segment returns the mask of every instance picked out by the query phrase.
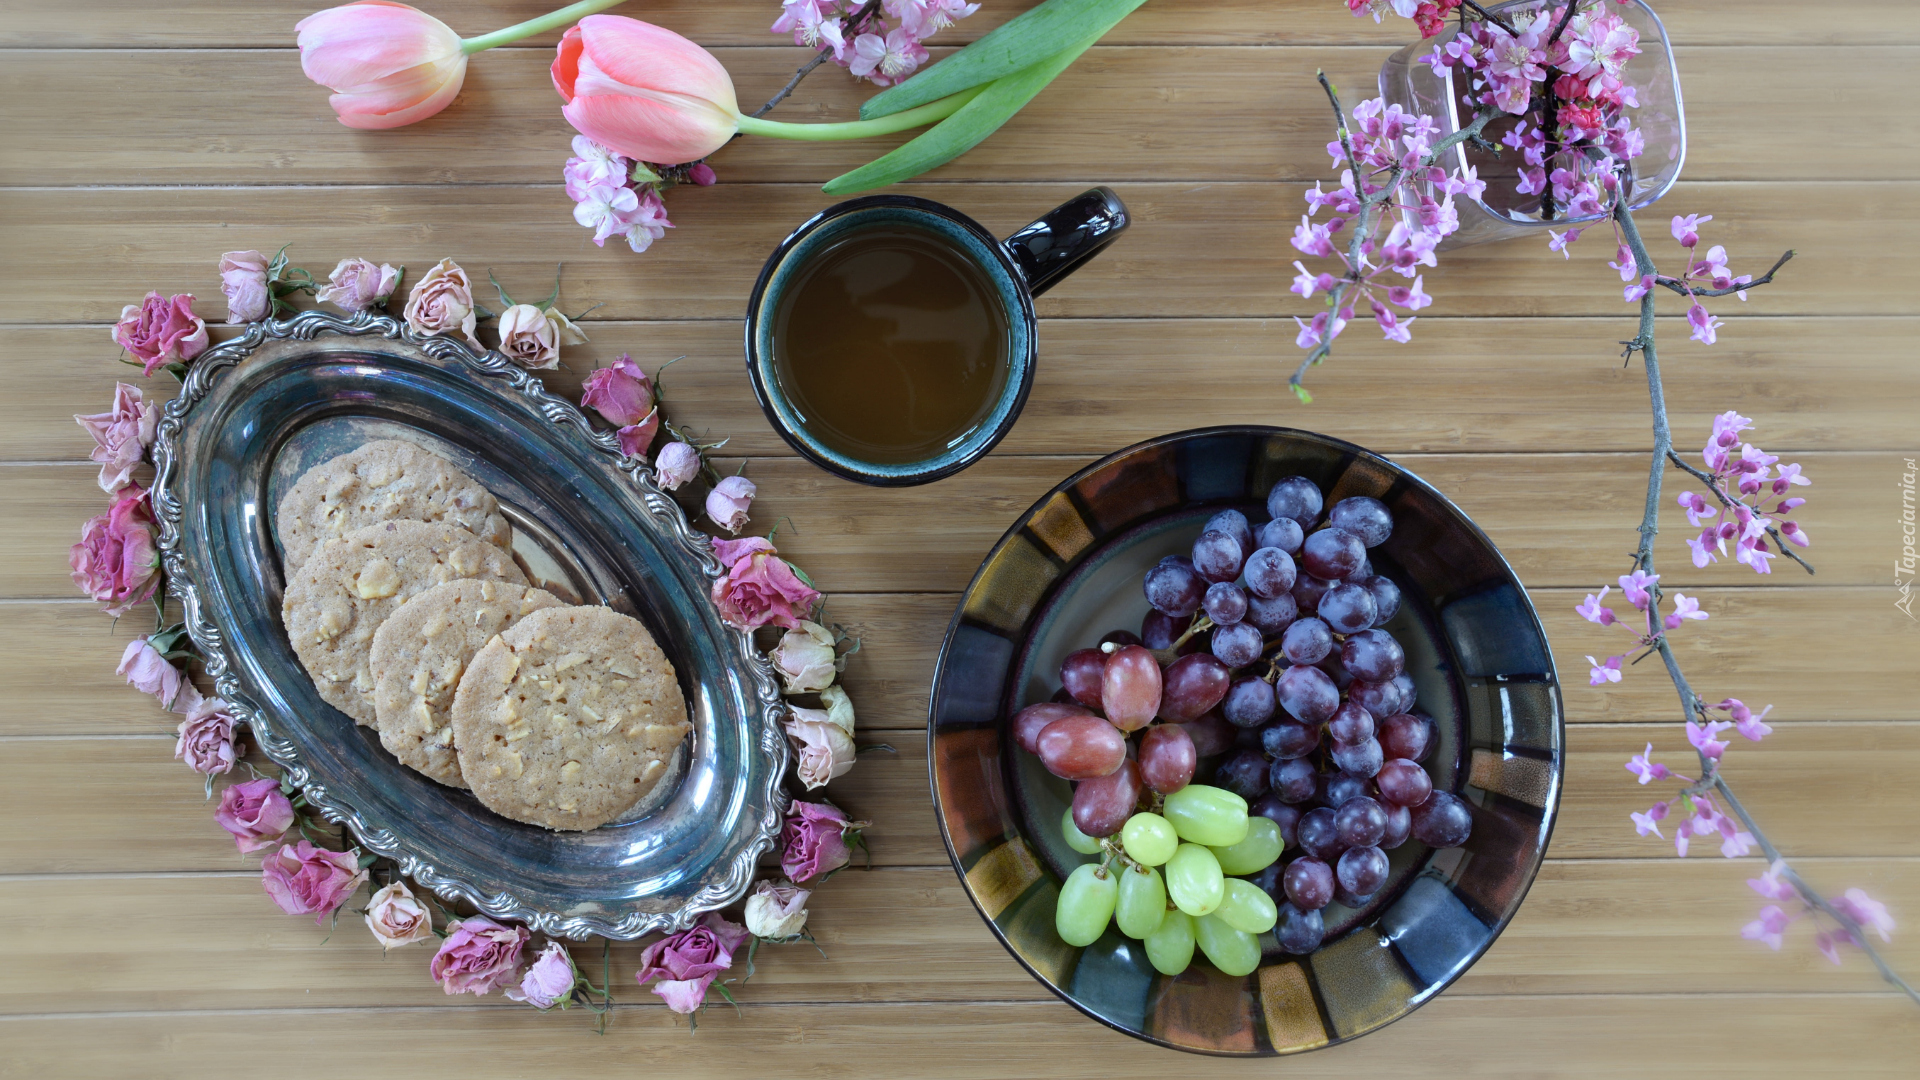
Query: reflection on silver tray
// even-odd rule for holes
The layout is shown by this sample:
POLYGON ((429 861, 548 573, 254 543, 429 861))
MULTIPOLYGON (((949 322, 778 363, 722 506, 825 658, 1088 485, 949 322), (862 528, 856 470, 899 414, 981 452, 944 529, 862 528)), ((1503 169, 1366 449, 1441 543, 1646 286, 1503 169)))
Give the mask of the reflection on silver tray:
POLYGON ((395 860, 404 874, 439 894, 556 936, 629 938, 678 927, 741 896, 778 833, 786 800, 779 788, 788 760, 776 677, 747 634, 722 623, 707 594, 721 567, 674 501, 654 485, 643 462, 622 455, 612 434, 594 432, 581 412, 496 352, 480 354, 453 338, 417 336, 391 317, 310 312, 260 325, 198 357, 160 423, 154 501, 166 574, 216 687, 263 748, 327 818, 344 823, 363 847, 395 860), (447 456, 495 493, 515 530, 514 553, 532 581, 570 601, 610 606, 644 621, 676 667, 695 730, 655 795, 616 822, 588 832, 558 833, 504 819, 483 808, 468 792, 441 786, 397 763, 372 733, 321 701, 287 643, 278 612, 283 582, 272 520, 281 492, 307 468, 370 439, 403 438, 447 456))

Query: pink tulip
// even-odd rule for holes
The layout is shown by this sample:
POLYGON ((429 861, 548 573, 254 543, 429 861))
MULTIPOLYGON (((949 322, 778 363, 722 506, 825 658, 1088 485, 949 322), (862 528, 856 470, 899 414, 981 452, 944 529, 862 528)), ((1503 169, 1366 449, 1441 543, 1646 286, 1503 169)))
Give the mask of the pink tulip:
POLYGON ((329 102, 345 126, 362 129, 389 129, 417 122, 444 109, 460 91, 468 65, 461 38, 443 22, 411 6, 386 0, 361 0, 310 15, 296 25, 303 69, 310 79, 335 91, 329 102))
POLYGON ((740 127, 735 93, 727 71, 708 51, 672 31, 624 16, 594 15, 583 19, 564 34, 551 70, 553 82, 564 102, 563 115, 580 133, 628 157, 648 162, 671 164, 695 161, 723 146, 740 127))

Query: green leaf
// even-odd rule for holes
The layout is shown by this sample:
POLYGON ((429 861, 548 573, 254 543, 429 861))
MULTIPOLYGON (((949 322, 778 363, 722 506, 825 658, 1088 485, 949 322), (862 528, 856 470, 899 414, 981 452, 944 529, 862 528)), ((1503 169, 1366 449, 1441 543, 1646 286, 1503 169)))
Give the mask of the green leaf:
POLYGON ((645 163, 636 161, 633 165, 630 174, 632 180, 637 182, 657 184, 662 181, 662 177, 645 163))
POLYGON ((1098 38, 1145 0, 1050 0, 1012 19, 965 48, 862 104, 861 119, 873 119, 927 104, 950 95, 1024 70, 1086 38, 1088 27, 1099 26, 1098 38))
POLYGON ((920 175, 965 153, 1003 125, 1098 39, 1098 33, 1017 73, 999 79, 945 120, 877 160, 833 179, 821 189, 827 194, 840 195, 876 189, 920 175))

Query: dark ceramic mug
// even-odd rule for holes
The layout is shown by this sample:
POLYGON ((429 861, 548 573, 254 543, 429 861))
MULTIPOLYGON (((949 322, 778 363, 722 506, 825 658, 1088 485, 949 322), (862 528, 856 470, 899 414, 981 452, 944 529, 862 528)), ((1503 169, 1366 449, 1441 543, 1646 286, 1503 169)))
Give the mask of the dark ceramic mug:
POLYGON ((1002 241, 965 214, 942 204, 912 196, 869 196, 837 204, 806 221, 777 247, 762 269, 749 301, 745 329, 746 360, 754 391, 771 424, 796 451, 831 472, 848 479, 881 486, 905 486, 930 482, 956 473, 984 457, 1011 429, 1031 389, 1038 352, 1033 300, 1111 243, 1128 226, 1127 210, 1110 188, 1096 187, 1067 202, 1002 241), (945 250, 966 260, 984 276, 1007 325, 1004 349, 1005 377, 984 418, 938 453, 923 460, 895 463, 864 461, 830 445, 813 433, 781 382, 776 360, 774 316, 784 290, 817 258, 854 231, 889 225, 909 228, 935 238, 945 250))

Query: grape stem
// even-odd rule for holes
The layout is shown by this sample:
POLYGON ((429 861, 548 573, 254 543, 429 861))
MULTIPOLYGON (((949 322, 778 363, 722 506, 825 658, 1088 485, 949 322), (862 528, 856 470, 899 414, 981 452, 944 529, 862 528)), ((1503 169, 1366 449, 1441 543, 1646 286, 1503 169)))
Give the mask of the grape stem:
MULTIPOLYGON (((1655 572, 1653 541, 1657 534, 1665 468, 1671 462, 1712 486, 1711 480, 1688 466, 1674 453, 1666 401, 1655 341, 1656 317, 1654 294, 1651 290, 1640 301, 1638 337, 1627 343, 1629 356, 1639 351, 1647 377, 1654 439, 1639 546, 1634 556, 1634 567, 1650 575, 1655 572)), ((1874 964, 1883 978, 1920 1005, 1920 993, 1893 970, 1881 953, 1872 945, 1864 928, 1846 912, 1840 910, 1800 876, 1740 802, 1714 759, 1697 750, 1703 777, 1689 789, 1717 792, 1772 865, 1778 865, 1784 878, 1808 906, 1835 921, 1874 964)), ((1683 723, 1707 716, 1707 703, 1693 691, 1664 634, 1655 645, 1678 695, 1683 723)), ((1613 217, 1642 277, 1657 273, 1652 259, 1623 197, 1614 206, 1613 217)), ((1660 590, 1656 581, 1649 609, 1659 606, 1660 590)))

